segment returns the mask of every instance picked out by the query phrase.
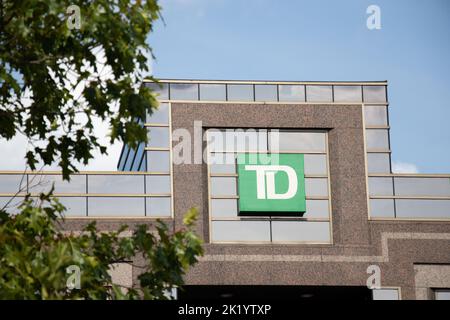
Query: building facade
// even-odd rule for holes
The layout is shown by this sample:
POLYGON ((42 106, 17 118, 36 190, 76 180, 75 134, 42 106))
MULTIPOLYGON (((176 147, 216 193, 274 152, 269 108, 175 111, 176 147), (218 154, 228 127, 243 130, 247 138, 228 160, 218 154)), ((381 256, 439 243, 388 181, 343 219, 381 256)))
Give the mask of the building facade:
MULTIPOLYGON (((68 209, 66 229, 79 230, 91 220, 96 219, 100 228, 110 230, 123 223, 130 225, 153 222, 158 217, 176 229, 182 226, 183 215, 190 207, 198 207, 200 215, 195 231, 204 239, 205 254, 186 277, 186 288, 179 291, 179 298, 212 297, 254 297, 325 298, 346 296, 367 299, 447 299, 450 294, 450 174, 392 174, 388 111, 387 82, 304 82, 161 80, 159 84, 147 82, 159 95, 160 107, 146 120, 150 141, 134 149, 124 147, 115 172, 82 172, 73 176, 70 183, 61 182, 58 172, 27 173, 27 181, 21 181, 22 173, 1 171, 0 201, 7 201, 22 182, 23 191, 37 193, 46 187, 41 182, 55 182, 55 193, 68 209), (367 289, 368 282, 376 286, 374 290, 367 289)), ((134 283, 140 269, 125 264, 120 271, 125 285, 134 283)))

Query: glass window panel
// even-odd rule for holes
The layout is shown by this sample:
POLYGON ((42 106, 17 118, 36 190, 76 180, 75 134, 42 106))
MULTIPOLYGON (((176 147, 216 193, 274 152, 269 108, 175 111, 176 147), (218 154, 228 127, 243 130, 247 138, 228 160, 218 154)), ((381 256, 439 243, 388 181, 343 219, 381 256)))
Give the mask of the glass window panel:
POLYGON ((389 150, 389 137, 388 130, 382 129, 367 129, 366 132, 366 137, 367 149, 370 150, 389 150))
POLYGON ((143 160, 145 153, 145 145, 144 143, 140 143, 136 152, 135 157, 131 171, 139 171, 139 169, 143 161, 143 160))
POLYGON ((64 216, 69 217, 73 217, 86 216, 87 202, 87 201, 86 197, 60 197, 58 198, 60 202, 60 203, 66 207, 66 209, 64 212, 64 216))
POLYGON ((442 218, 446 219, 450 218, 450 200, 433 200, 411 199, 396 199, 396 214, 397 218, 428 218, 432 219, 437 218, 442 218))
POLYGON ((171 188, 170 175, 148 175, 145 177, 146 181, 146 193, 149 194, 158 194, 169 193, 171 192, 171 188))
POLYGON ((305 100, 305 86, 303 85, 279 85, 279 101, 285 101, 304 102, 305 100))
POLYGON ((117 167, 119 171, 124 171, 125 169, 125 162, 127 158, 129 150, 129 147, 126 145, 124 145, 120 157, 118 165, 118 167, 117 167))
POLYGON ((147 171, 150 172, 170 172, 170 155, 169 151, 147 151, 147 171))
POLYGON ((212 177, 211 180, 211 195, 214 196, 233 196, 237 195, 236 184, 236 178, 234 177, 212 177))
POLYGON ((223 131, 215 130, 208 130, 207 139, 207 143, 209 152, 216 151, 258 151, 263 152, 267 151, 267 130, 241 129, 232 130, 231 128, 223 131))
POLYGON ((236 154, 232 153, 213 153, 211 154, 210 155, 209 161, 210 167, 210 173, 215 174, 234 174, 237 172, 236 169, 236 154))
POLYGON ((390 173, 390 157, 388 153, 368 153, 367 156, 368 168, 368 172, 371 173, 390 173))
POLYGON ((331 102, 332 100, 332 87, 330 86, 310 85, 311 86, 306 86, 306 99, 307 101, 316 102, 331 102))
POLYGON ((161 100, 165 100, 169 99, 168 88, 168 84, 166 83, 147 83, 146 85, 152 89, 158 96, 157 98, 161 100))
POLYGON ((337 102, 361 102, 362 100, 362 93, 361 86, 352 85, 350 86, 342 86, 336 85, 338 86, 334 86, 334 101, 337 102))
POLYGON ((224 217, 237 217, 238 215, 238 204, 236 199, 212 199, 211 202, 211 214, 213 218, 224 217))
POLYGON ((399 300, 399 294, 397 289, 373 289, 372 292, 373 300, 399 300))
POLYGON ((19 208, 18 208, 23 201, 25 197, 15 197, 9 196, 7 197, 0 197, 0 209, 6 210, 9 214, 14 214, 12 215, 19 213, 19 208))
POLYGON ((394 208, 394 200, 392 199, 370 199, 370 216, 373 217, 382 217, 393 218, 395 217, 394 208))
POLYGON ((230 84, 227 85, 228 95, 228 100, 231 101, 252 101, 254 100, 253 91, 253 85, 235 84, 236 85, 230 84))
POLYGON ((25 175, 19 174, 17 175, 13 174, 9 175, 5 174, 1 174, 0 177, 0 193, 15 193, 22 189, 22 193, 27 191, 27 176, 25 175))
POLYGON ((70 175, 70 182, 66 181, 62 179, 62 175, 29 175, 29 192, 34 193, 49 192, 54 182, 54 193, 86 193, 86 175, 70 175))
POLYGON ((309 218, 329 218, 329 205, 328 200, 306 200, 306 211, 304 215, 304 217, 309 218))
POLYGON ((363 86, 363 94, 364 102, 386 102, 386 87, 384 86, 363 86))
POLYGON ((316 175, 327 174, 327 162, 326 155, 305 154, 304 157, 304 166, 305 174, 310 175, 316 175))
POLYGON ((144 176, 140 175, 88 175, 88 192, 91 193, 124 194, 144 194, 144 176))
POLYGON ((152 114, 147 114, 147 118, 146 121, 147 123, 156 124, 168 124, 169 122, 169 104, 167 103, 160 103, 158 107, 159 108, 155 110, 154 109, 152 114))
POLYGON ((171 212, 171 198, 169 197, 147 197, 146 200, 146 204, 147 216, 164 217, 170 217, 172 213, 171 212))
POLYGON ((279 152, 286 151, 311 152, 326 152, 326 144, 325 133, 321 132, 301 132, 271 131, 269 134, 269 147, 271 152, 281 151, 279 152))
POLYGON ((255 242, 270 241, 270 221, 212 221, 212 230, 211 234, 213 242, 229 242, 238 241, 255 242))
POLYGON ((255 101, 277 101, 277 86, 275 85, 255 85, 255 101))
POLYGON ((387 107, 385 106, 381 106, 365 105, 364 108, 365 120, 365 124, 368 125, 388 125, 387 112, 387 107))
POLYGON ((297 221, 272 221, 272 242, 285 242, 292 241, 307 242, 330 243, 330 223, 328 222, 297 221))
POLYGON ((369 177, 369 193, 370 195, 379 196, 392 196, 393 194, 393 183, 392 178, 386 177, 369 177))
POLYGON ((225 147, 227 151, 258 151, 262 152, 267 151, 267 130, 260 130, 248 129, 244 130, 238 129, 233 131, 231 130, 226 130, 225 135, 225 147))
POLYGON ((436 290, 435 293, 435 300, 450 300, 450 290, 436 290))
POLYGON ((145 211, 144 198, 132 197, 88 197, 88 216, 92 217, 97 216, 117 216, 121 217, 136 216, 145 216, 145 211))
POLYGON ((171 84, 170 85, 170 99, 173 100, 198 100, 198 84, 189 84, 173 83, 171 84))
POLYGON ((396 195, 403 196, 439 196, 450 197, 450 178, 423 178, 401 177, 394 177, 396 195))
POLYGON ((151 127, 153 128, 148 128, 148 147, 159 148, 168 148, 169 146, 169 128, 167 127, 151 127))
POLYGON ((130 147, 128 154, 125 164, 123 172, 124 171, 131 171, 131 170, 134 160, 136 152, 136 150, 131 148, 130 147))
POLYGON ((305 186, 306 196, 328 196, 328 185, 327 178, 306 178, 305 181, 305 186))
POLYGON ((200 84, 200 100, 211 101, 226 101, 226 88, 225 84, 200 84))

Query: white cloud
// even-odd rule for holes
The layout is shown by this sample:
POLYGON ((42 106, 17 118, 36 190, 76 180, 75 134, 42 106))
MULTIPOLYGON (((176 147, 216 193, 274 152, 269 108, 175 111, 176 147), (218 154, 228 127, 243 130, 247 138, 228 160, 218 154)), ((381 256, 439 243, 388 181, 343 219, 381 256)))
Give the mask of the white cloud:
POLYGON ((419 173, 419 170, 416 164, 398 161, 392 161, 392 169, 393 173, 419 173))

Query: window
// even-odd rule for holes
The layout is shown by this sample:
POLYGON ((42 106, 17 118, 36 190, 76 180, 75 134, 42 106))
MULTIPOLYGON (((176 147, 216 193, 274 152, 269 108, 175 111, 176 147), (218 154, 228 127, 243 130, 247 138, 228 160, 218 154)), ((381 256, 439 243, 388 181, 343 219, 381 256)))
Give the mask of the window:
POLYGON ((368 153, 367 156, 368 168, 368 172, 371 173, 389 173, 391 172, 390 167, 390 157, 389 153, 368 153))
POLYGON ((331 86, 309 85, 311 86, 306 86, 306 101, 313 102, 332 102, 332 86, 331 86))
POLYGON ((277 86, 275 85, 255 85, 255 100, 258 101, 277 101, 278 99, 277 86))
POLYGON ((373 289, 372 292, 373 300, 400 300, 399 290, 395 288, 391 289, 392 288, 381 288, 379 289, 373 289))
POLYGON ((366 105, 364 106, 364 110, 365 122, 366 126, 387 126, 388 124, 387 111, 387 106, 371 105, 366 105))
POLYGON ((366 137, 367 149, 368 151, 375 150, 379 150, 388 151, 389 149, 389 137, 388 130, 382 129, 367 129, 366 132, 366 137))
POLYGON ((147 83, 147 86, 151 88, 158 96, 157 98, 161 100, 165 100, 169 99, 169 85, 166 83, 147 83))
POLYGON ((386 88, 383 84, 383 86, 363 86, 363 94, 364 102, 375 103, 385 103, 386 101, 386 88))
POLYGON ((329 177, 326 141, 326 131, 314 131, 284 130, 280 132, 278 129, 261 130, 249 129, 248 131, 240 129, 208 129, 207 134, 207 147, 209 166, 209 193, 210 241, 218 243, 236 242, 251 243, 296 243, 329 243, 333 240, 331 236, 330 205, 330 191, 328 187, 328 181, 329 177), (264 158, 267 152, 275 154, 276 138, 281 147, 279 153, 300 153, 304 155, 305 192, 306 196, 306 212, 302 214, 272 216, 255 213, 249 216, 239 215, 239 196, 237 182, 237 171, 236 160, 237 154, 251 150, 250 155, 264 158), (227 144, 224 140, 231 139, 243 140, 248 136, 256 137, 257 142, 252 144, 258 146, 259 153, 247 144, 227 144))
POLYGON ((362 100, 362 93, 361 86, 352 85, 350 86, 343 86, 337 85, 335 86, 334 87, 334 101, 337 102, 361 102, 362 100))
POLYGON ((173 83, 171 84, 170 85, 170 99, 173 100, 198 100, 198 84, 189 84, 173 83))
POLYGON ((226 101, 226 85, 224 84, 200 84, 200 100, 211 101, 226 101))
POLYGON ((303 85, 280 85, 278 86, 279 94, 279 101, 282 102, 304 102, 305 100, 305 86, 303 85))
POLYGON ((254 98, 253 85, 235 84, 229 84, 227 85, 228 93, 228 100, 231 101, 254 101, 254 98))

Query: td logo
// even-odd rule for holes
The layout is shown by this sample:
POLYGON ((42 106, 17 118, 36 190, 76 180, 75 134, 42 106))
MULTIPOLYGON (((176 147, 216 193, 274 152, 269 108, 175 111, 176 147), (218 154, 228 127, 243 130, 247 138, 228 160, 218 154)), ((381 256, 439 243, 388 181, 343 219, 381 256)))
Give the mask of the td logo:
POLYGON ((276 215, 276 213, 301 213, 306 211, 304 169, 304 158, 303 154, 263 154, 264 161, 260 161, 260 157, 256 154, 239 154, 237 160, 239 203, 239 208, 240 214, 271 213, 271 215, 276 215))

